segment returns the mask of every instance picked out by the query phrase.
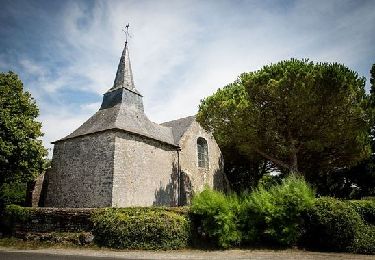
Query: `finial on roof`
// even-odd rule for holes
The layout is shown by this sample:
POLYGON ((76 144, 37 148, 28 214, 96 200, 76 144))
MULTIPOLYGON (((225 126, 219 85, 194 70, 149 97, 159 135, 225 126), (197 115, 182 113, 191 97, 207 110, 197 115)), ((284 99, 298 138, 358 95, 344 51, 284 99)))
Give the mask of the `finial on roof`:
POLYGON ((131 38, 129 32, 129 25, 130 27, 129 22, 125 27, 125 31, 124 29, 122 30, 125 34, 126 39, 125 37, 125 43, 129 42, 128 41, 128 37, 131 38))
POLYGON ((126 29, 124 30, 126 38, 125 41, 125 45, 121 56, 116 75, 113 86, 108 92, 110 92, 117 89, 124 88, 125 88, 135 93, 140 95, 140 94, 136 89, 134 83, 129 54, 128 45, 128 36, 130 39, 129 30, 129 25, 128 23, 125 27, 126 29))

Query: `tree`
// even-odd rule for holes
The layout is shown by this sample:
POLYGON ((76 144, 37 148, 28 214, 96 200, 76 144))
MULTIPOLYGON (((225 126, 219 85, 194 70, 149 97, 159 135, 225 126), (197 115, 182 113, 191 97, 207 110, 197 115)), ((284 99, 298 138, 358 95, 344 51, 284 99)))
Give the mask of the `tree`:
POLYGON ((207 129, 213 132, 220 146, 234 145, 242 153, 251 156, 257 155, 269 161, 283 173, 300 172, 310 179, 316 178, 318 174, 326 173, 331 170, 352 165, 369 156, 370 150, 367 133, 369 125, 367 121, 365 104, 368 98, 364 89, 365 80, 343 65, 335 63, 314 63, 307 60, 298 60, 293 59, 266 66, 257 72, 244 73, 235 81, 201 102, 197 118, 200 123, 207 129))
POLYGON ((12 185, 18 188, 23 184, 35 179, 37 175, 44 171, 44 158, 47 152, 38 138, 42 136, 41 127, 41 123, 37 122, 36 118, 39 114, 39 110, 34 100, 28 92, 24 91, 22 83, 16 74, 11 72, 7 73, 0 73, 0 204, 3 204, 6 197, 8 196, 7 191, 11 190, 12 185))
POLYGON ((368 134, 369 134, 372 153, 370 157, 361 161, 356 165, 352 167, 339 170, 335 172, 331 178, 329 178, 325 189, 329 190, 329 193, 339 197, 360 198, 368 196, 375 196, 375 64, 373 64, 370 72, 371 76, 370 81, 370 93, 367 104, 367 109, 369 116, 370 128, 368 134))

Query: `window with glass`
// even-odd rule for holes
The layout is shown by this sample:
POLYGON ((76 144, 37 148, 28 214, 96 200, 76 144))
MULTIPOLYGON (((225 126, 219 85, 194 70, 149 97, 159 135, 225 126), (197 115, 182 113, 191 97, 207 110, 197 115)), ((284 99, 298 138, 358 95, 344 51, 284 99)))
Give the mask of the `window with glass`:
POLYGON ((208 168, 209 164, 208 155, 208 147, 207 142, 204 138, 200 137, 197 140, 198 159, 198 167, 207 168, 208 168))

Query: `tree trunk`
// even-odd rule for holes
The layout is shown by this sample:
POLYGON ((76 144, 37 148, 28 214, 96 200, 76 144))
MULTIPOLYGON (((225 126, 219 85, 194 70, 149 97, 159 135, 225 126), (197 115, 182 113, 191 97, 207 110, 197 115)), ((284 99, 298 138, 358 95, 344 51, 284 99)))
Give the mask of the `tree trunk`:
POLYGON ((293 151, 292 158, 291 157, 291 162, 290 173, 293 174, 297 174, 298 172, 298 163, 297 152, 295 151, 293 151))
POLYGON ((289 167, 290 174, 297 174, 298 172, 298 160, 297 156, 298 148, 296 148, 296 141, 294 140, 291 132, 289 128, 288 131, 288 137, 290 145, 290 150, 291 154, 290 159, 290 169, 289 167))

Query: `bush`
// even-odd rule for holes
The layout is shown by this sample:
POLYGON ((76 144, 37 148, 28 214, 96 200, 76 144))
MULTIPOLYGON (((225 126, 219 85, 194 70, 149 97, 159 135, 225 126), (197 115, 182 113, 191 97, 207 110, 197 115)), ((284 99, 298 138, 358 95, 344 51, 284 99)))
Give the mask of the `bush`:
POLYGON ((0 214, 0 231, 5 233, 7 234, 11 234, 15 225, 25 224, 30 218, 30 213, 31 215, 32 209, 30 208, 26 208, 18 205, 14 205, 10 204, 12 205, 7 205, 4 210, 0 214))
POLYGON ((24 223, 28 221, 31 213, 33 209, 32 208, 28 208, 17 205, 8 205, 5 207, 4 214, 5 219, 9 220, 13 222, 24 223))
POLYGON ((26 183, 22 183, 15 182, 11 183, 3 183, 0 187, 0 209, 4 206, 14 204, 21 205, 25 205, 26 195, 27 186, 26 183))
POLYGON ((245 198, 244 203, 241 220, 243 224, 244 239, 249 243, 255 243, 261 241, 284 246, 296 244, 299 238, 303 233, 303 228, 302 213, 312 206, 314 202, 314 192, 302 177, 297 177, 292 175, 283 180, 281 184, 277 184, 266 188, 262 185, 245 198))
POLYGON ((364 224, 360 216, 348 203, 333 198, 325 197, 317 199, 313 207, 306 213, 306 222, 308 223, 308 227, 306 235, 302 243, 307 247, 331 251, 351 251, 351 249, 354 244, 355 240, 364 224))
POLYGON ((95 237, 95 241, 100 245, 115 248, 140 249, 176 249, 188 246, 188 240, 190 236, 190 227, 188 219, 186 217, 174 212, 165 210, 161 208, 124 208, 120 209, 112 208, 96 210, 92 216, 92 220, 94 224, 93 233, 95 237))
POLYGON ((375 200, 371 199, 373 200, 354 200, 348 201, 349 205, 360 215, 363 220, 369 224, 375 225, 375 200))
POLYGON ((238 218, 240 206, 239 200, 235 195, 227 196, 219 192, 206 188, 205 190, 193 197, 191 207, 191 212, 195 220, 195 225, 201 229, 201 236, 206 236, 213 241, 216 246, 227 248, 230 246, 239 244, 241 240, 241 233, 238 226, 238 218))
POLYGON ((353 244, 350 249, 350 251, 357 253, 364 254, 375 254, 375 226, 371 225, 362 225, 360 229, 359 229, 353 244))

